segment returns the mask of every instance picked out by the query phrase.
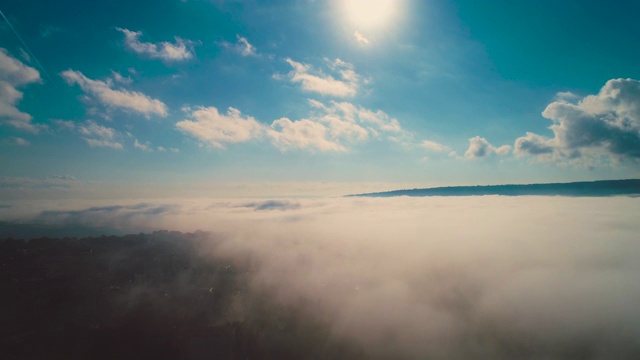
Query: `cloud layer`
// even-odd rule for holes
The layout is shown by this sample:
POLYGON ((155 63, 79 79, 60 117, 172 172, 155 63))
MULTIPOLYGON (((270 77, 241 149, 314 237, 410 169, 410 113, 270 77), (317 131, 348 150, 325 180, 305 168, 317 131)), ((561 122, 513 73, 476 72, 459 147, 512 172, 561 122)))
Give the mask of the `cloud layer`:
MULTIPOLYGON (((199 254, 250 266, 250 289, 257 294, 267 294, 274 303, 300 310, 298 314, 312 323, 320 324, 333 336, 356 344, 371 358, 398 358, 585 359, 635 358, 640 352, 640 322, 637 254, 640 248, 636 240, 639 229, 636 219, 638 198, 486 197, 465 198, 365 198, 274 200, 249 202, 241 200, 187 201, 177 204, 108 205, 40 212, 34 219, 50 224, 91 225, 136 231, 160 228, 186 231, 200 229, 212 231, 211 242, 199 254)), ((249 292, 240 302, 249 313, 253 298, 249 292)))

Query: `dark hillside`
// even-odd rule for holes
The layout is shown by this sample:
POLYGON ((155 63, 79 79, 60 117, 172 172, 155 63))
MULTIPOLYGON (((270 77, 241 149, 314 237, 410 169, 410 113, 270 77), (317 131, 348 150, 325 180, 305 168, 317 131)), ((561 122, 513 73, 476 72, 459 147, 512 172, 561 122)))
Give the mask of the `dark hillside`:
POLYGON ((228 262, 201 256, 202 242, 209 241, 206 233, 155 232, 151 234, 70 239, 41 238, 28 241, 9 239, 0 241, 0 359, 298 359, 314 353, 316 358, 358 358, 358 352, 329 339, 328 331, 320 325, 301 321, 296 308, 275 305, 265 297, 248 291, 248 271, 228 262))

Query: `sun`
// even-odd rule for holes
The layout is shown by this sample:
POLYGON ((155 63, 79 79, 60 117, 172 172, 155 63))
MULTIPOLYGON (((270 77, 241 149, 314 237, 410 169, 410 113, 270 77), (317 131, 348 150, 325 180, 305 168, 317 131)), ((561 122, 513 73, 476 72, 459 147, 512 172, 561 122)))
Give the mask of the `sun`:
POLYGON ((354 30, 370 32, 375 31, 381 31, 394 23, 400 13, 403 1, 399 0, 341 0, 336 2, 339 11, 344 19, 354 30))

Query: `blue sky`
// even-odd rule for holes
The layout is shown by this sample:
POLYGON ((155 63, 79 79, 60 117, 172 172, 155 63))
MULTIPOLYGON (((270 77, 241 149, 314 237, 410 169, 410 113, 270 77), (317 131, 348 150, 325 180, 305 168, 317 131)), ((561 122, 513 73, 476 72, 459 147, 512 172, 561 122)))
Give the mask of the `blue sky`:
POLYGON ((242 184, 255 184, 246 194, 296 193, 308 183, 309 193, 320 184, 336 195, 368 184, 378 190, 407 186, 520 183, 640 177, 640 48, 638 44, 640 3, 632 1, 498 1, 408 0, 290 1, 189 1, 170 0, 90 2, 83 1, 8 0, 0 8, 6 18, 0 24, 0 175, 4 192, 38 193, 37 187, 57 191, 86 186, 83 195, 126 196, 121 190, 149 195, 207 194, 217 186, 243 196, 242 184))

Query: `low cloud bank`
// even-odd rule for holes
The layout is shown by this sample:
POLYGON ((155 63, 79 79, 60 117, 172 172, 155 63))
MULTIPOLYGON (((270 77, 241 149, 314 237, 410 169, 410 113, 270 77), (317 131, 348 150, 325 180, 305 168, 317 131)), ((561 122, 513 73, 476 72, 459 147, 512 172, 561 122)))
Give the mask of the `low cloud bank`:
POLYGON ((640 289, 637 256, 640 252, 638 214, 640 199, 623 197, 607 198, 561 198, 541 197, 513 198, 491 196, 470 198, 404 198, 368 199, 358 198, 277 200, 271 201, 223 200, 102 207, 53 213, 41 212, 38 217, 87 225, 98 219, 107 219, 111 226, 140 224, 140 229, 157 228, 186 231, 211 230, 211 241, 200 250, 202 255, 228 260, 250 268, 250 287, 255 294, 267 294, 275 305, 298 308, 300 316, 325 327, 335 339, 347 340, 363 349, 367 358, 395 358, 592 359, 637 358, 640 354, 640 289))

